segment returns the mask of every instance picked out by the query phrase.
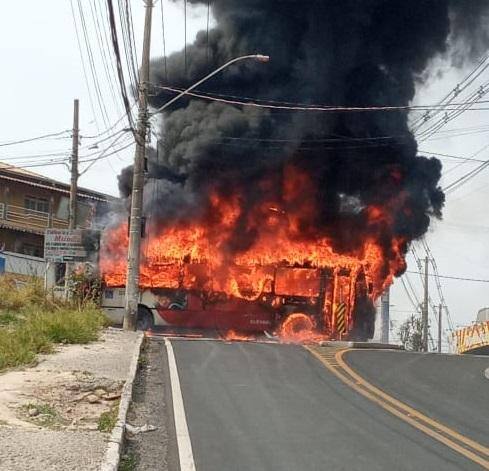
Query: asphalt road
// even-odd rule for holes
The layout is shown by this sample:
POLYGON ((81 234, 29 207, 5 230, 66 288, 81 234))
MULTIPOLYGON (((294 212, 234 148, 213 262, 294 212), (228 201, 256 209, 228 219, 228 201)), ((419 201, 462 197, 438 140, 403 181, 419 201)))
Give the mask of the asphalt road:
POLYGON ((489 447, 489 379, 485 377, 485 371, 489 366, 489 357, 466 355, 442 355, 387 351, 350 351, 345 354, 346 362, 365 379, 379 387, 387 393, 448 426, 484 445, 489 447))
MULTIPOLYGON (((306 350, 299 346, 266 344, 171 340, 176 360, 196 471, 228 471, 389 470, 462 470, 481 469, 478 465, 405 423, 345 385, 306 350)), ((359 353, 354 353, 346 359, 361 366, 369 364, 369 360, 358 360, 359 353)), ((385 362, 404 361, 392 357, 385 362)), ((374 361, 373 352, 364 352, 374 361)))

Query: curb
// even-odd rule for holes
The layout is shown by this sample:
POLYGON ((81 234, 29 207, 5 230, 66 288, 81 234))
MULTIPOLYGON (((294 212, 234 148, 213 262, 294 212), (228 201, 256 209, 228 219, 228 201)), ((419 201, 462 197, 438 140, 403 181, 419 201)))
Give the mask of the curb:
POLYGON ((322 341, 318 344, 323 347, 334 347, 345 348, 366 349, 389 350, 404 350, 404 346, 393 344, 387 344, 375 342, 368 342, 346 341, 322 341))
POLYGON ((127 379, 124 385, 120 400, 118 418, 110 436, 104 457, 99 469, 101 471, 117 471, 119 464, 125 432, 127 414, 132 397, 133 387, 133 383, 136 376, 141 348, 144 337, 144 333, 138 333, 134 352, 132 356, 127 379))

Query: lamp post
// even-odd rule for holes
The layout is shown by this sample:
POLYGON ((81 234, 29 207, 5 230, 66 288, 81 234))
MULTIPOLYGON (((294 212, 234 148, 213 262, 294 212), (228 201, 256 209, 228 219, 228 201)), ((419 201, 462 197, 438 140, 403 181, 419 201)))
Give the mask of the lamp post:
POLYGON ((269 62, 270 58, 268 55, 255 54, 253 55, 248 55, 242 56, 232 59, 209 74, 185 90, 181 92, 152 113, 150 113, 150 116, 156 115, 181 98, 188 93, 220 72, 224 69, 235 63, 239 61, 248 60, 252 59, 264 63, 269 62))
MULTIPOLYGON (((140 253, 143 191, 144 182, 142 178, 134 178, 133 183, 131 203, 131 214, 129 226, 129 236, 127 274, 125 297, 125 308, 124 321, 123 325, 125 330, 136 330, 137 324, 137 315, 139 298, 140 253)), ((238 57, 230 60, 186 89, 164 104, 149 116, 153 116, 159 113, 191 91, 217 74, 234 63, 245 60, 254 60, 265 63, 270 60, 269 56, 258 54, 252 54, 238 57)), ((142 87, 140 101, 143 101, 143 113, 145 110, 147 87, 142 87)), ((149 75, 149 64, 146 64, 145 71, 144 83, 149 75)), ((138 146, 144 148, 144 140, 138 146)), ((145 55, 149 57, 149 52, 145 55)))

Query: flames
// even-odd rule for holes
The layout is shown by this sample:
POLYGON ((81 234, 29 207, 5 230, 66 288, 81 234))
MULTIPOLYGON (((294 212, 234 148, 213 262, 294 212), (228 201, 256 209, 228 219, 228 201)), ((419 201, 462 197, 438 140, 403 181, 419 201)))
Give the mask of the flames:
MULTIPOLYGON (((391 208, 376 206, 360 208, 364 222, 365 235, 354 249, 342 254, 334 249, 334 239, 317 228, 318 215, 315 209, 316 190, 309 175, 289 166, 284 172, 280 197, 272 197, 277 191, 270 191, 273 182, 263 179, 260 197, 250 204, 238 189, 231 189, 227 192, 212 190, 204 210, 188 220, 183 212, 180 220, 170 222, 150 220, 141 251, 140 286, 144 288, 162 287, 225 293, 230 296, 251 301, 258 300, 265 295, 288 295, 312 297, 318 296, 317 289, 321 269, 327 268, 335 275, 346 269, 352 282, 361 271, 371 288, 368 295, 374 301, 392 281, 393 276, 405 268, 404 256, 406 243, 403 239, 385 235, 392 233, 391 208)), ((100 264, 105 283, 109 286, 125 286, 128 237, 127 223, 106 230, 103 240, 100 264)), ((296 323, 303 325, 304 321, 297 317, 282 327, 284 337, 294 337, 296 323)), ((349 287, 344 294, 353 300, 354 294, 349 287)), ((281 303, 279 298, 270 302, 281 303)))

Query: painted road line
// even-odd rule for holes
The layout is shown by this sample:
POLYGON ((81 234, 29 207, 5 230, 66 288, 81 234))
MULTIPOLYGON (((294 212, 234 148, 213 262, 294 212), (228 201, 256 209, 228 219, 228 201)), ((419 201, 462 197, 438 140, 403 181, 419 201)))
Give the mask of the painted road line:
POLYGON ((350 367, 346 363, 342 356, 347 352, 344 350, 336 353, 335 358, 341 368, 360 384, 398 408, 402 409, 407 413, 444 433, 452 438, 457 440, 463 443, 467 446, 475 450, 484 456, 489 457, 489 448, 463 435, 433 419, 423 414, 417 410, 387 394, 383 391, 370 383, 363 378, 350 367))
POLYGON ((180 471, 195 471, 195 465, 190 437, 186 417, 180 383, 175 357, 172 345, 169 339, 165 338, 165 343, 167 351, 170 376, 174 418, 180 466, 180 471))
MULTIPOLYGON (((365 385, 367 382, 354 372, 356 376, 355 381, 349 377, 347 372, 343 368, 344 362, 341 358, 341 354, 348 350, 338 351, 335 356, 338 366, 330 365, 330 361, 322 355, 320 349, 306 347, 327 369, 347 385, 371 401, 375 403, 390 413, 436 440, 481 466, 483 468, 489 470, 489 461, 475 452, 466 448, 460 444, 443 435, 435 429, 432 425, 418 421, 422 414, 416 411, 418 417, 414 418, 407 411, 394 407, 393 403, 403 404, 382 392, 381 396, 368 389, 365 385), (389 397, 389 402, 385 397, 389 397)), ((461 435, 445 426, 443 428, 452 432, 452 437, 461 435)), ((486 448, 478 444, 479 447, 486 448)), ((466 440, 470 440, 465 437, 466 440)))

